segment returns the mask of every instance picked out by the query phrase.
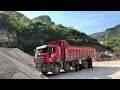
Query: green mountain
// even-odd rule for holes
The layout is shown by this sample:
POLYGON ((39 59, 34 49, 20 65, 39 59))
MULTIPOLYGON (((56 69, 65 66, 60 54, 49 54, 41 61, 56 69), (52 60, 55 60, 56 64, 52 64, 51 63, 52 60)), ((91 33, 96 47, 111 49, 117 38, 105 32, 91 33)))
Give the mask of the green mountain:
POLYGON ((64 27, 63 25, 59 24, 60 25, 50 24, 52 20, 51 19, 49 16, 42 16, 33 19, 29 19, 25 16, 24 15, 19 13, 21 15, 15 14, 17 13, 16 11, 12 11, 12 13, 10 12, 0 12, 0 46, 3 47, 16 47, 26 52, 27 53, 31 54, 35 53, 33 51, 37 46, 49 43, 49 42, 59 40, 66 40, 68 41, 70 45, 82 46, 86 46, 99 47, 99 49, 103 49, 104 48, 103 46, 99 44, 97 40, 92 38, 89 36, 71 27, 64 27))
POLYGON ((16 11, 2 11, 9 14, 13 14, 14 12, 17 16, 21 17, 25 15, 16 11))
POLYGON ((25 15, 16 11, 3 11, 3 12, 11 15, 14 14, 19 17, 24 17, 25 20, 30 20, 25 16, 23 16, 25 15))
POLYGON ((53 23, 51 19, 48 15, 42 15, 44 16, 39 16, 33 19, 34 20, 38 20, 45 24, 51 25, 55 25, 54 21, 53 23))
POLYGON ((109 28, 106 30, 104 31, 106 32, 93 33, 95 34, 89 35, 93 38, 96 39, 101 43, 109 48, 111 48, 116 51, 120 51, 120 42, 119 44, 120 40, 120 24, 118 25, 114 26, 116 27, 109 28))

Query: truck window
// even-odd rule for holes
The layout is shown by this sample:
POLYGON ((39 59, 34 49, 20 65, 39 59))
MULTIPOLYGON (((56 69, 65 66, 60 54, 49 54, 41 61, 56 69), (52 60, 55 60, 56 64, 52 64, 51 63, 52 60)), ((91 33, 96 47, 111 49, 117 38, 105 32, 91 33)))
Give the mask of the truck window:
POLYGON ((47 48, 43 48, 36 50, 35 54, 36 56, 41 55, 45 55, 47 52, 48 48, 46 47, 47 48))
POLYGON ((52 53, 50 54, 55 53, 55 47, 51 47, 53 48, 50 48, 50 53, 52 53))

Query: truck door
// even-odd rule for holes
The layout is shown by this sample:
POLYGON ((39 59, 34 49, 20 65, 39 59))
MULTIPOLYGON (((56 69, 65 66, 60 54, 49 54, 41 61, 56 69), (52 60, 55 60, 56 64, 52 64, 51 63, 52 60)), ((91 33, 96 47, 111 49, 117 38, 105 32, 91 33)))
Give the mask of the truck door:
POLYGON ((56 57, 56 52, 55 47, 49 47, 49 59, 50 61, 54 61, 56 57))

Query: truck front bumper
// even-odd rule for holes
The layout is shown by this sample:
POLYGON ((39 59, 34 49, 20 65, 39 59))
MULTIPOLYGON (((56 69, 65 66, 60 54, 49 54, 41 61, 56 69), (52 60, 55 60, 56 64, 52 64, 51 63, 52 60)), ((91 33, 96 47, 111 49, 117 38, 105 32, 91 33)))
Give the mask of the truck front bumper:
POLYGON ((43 63, 41 64, 37 64, 35 67, 36 69, 42 72, 46 72, 50 71, 50 65, 47 63, 43 63))

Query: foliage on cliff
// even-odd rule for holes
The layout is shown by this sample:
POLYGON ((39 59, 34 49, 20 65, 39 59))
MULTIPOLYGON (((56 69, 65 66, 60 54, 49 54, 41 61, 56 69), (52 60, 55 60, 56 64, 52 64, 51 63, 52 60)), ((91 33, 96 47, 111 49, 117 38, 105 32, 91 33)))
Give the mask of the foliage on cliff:
POLYGON ((13 46, 16 47, 17 47, 29 53, 30 52, 36 47, 40 45, 46 44, 52 41, 59 40, 66 40, 68 41, 70 45, 78 45, 76 46, 82 45, 86 46, 97 45, 101 46, 100 45, 96 39, 94 39, 87 35, 71 27, 64 27, 63 25, 59 24, 60 25, 55 25, 55 23, 53 23, 50 17, 45 15, 45 16, 38 17, 33 19, 29 19, 25 16, 24 15, 14 11, 12 13, 10 12, 0 12, 0 26, 5 27, 9 27, 13 29, 14 30, 16 30, 17 34, 17 39, 18 43, 17 46, 13 46))
POLYGON ((104 45, 108 48, 116 51, 120 51, 120 25, 116 25, 115 27, 110 28, 106 30, 104 31, 106 32, 101 32, 93 34, 90 36, 92 37, 99 40, 99 41, 103 41, 104 42, 103 45, 104 45))

